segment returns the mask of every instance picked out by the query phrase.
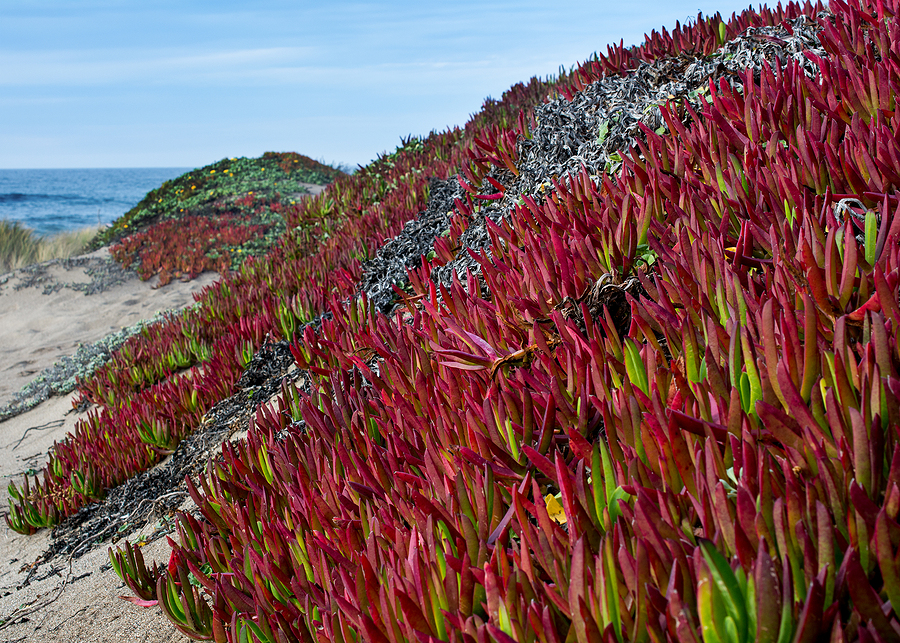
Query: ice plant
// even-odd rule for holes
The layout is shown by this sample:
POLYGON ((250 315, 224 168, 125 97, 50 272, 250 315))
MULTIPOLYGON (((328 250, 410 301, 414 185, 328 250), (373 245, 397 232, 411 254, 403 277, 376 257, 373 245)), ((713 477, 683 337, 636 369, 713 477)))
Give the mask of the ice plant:
MULTIPOLYGON (((267 334, 284 338, 309 384, 303 393, 286 384, 273 406, 258 409, 245 442, 223 445, 222 456, 187 486, 199 515, 181 514, 169 566, 156 580, 156 600, 170 620, 190 637, 215 640, 518 641, 887 641, 900 639, 898 545, 900 502, 900 302, 900 200, 891 159, 896 155, 897 2, 835 3, 828 14, 809 4, 709 19, 649 37, 641 48, 612 48, 553 85, 534 82, 493 101, 462 131, 412 141, 292 212, 283 245, 206 292, 197 310, 128 345, 136 371, 108 370, 84 390, 120 418, 182 417, 187 431, 207 407, 183 394, 190 381, 220 397, 267 334), (533 111, 547 95, 575 99, 588 83, 673 53, 708 54, 749 27, 777 29, 784 36, 815 19, 824 56, 814 55, 814 72, 793 58, 709 80, 703 101, 657 104, 665 129, 638 125, 634 147, 619 151, 615 174, 580 171, 542 178, 543 190, 524 191, 520 180, 532 170, 525 144, 545 127, 533 111), (423 206, 426 170, 445 177, 458 167, 465 188, 431 257, 409 271, 392 316, 382 315, 356 290, 361 258, 423 206), (164 368, 190 345, 209 352, 216 365, 182 378, 164 368), (490 244, 463 248, 480 224, 490 244), (117 407, 126 376, 139 391, 117 407)), ((153 455, 135 428, 127 439, 106 433, 99 413, 76 450, 60 444, 39 490, 16 491, 10 525, 45 524, 85 500, 70 483, 80 450, 98 449, 91 433, 153 455)), ((147 596, 150 575, 125 549, 113 557, 147 596)))
POLYGON ((124 598, 140 605, 147 606, 156 605, 156 594, 157 580, 163 572, 156 563, 151 570, 147 568, 139 547, 126 543, 125 549, 114 552, 109 548, 109 557, 114 570, 121 580, 126 583, 136 596, 124 598))

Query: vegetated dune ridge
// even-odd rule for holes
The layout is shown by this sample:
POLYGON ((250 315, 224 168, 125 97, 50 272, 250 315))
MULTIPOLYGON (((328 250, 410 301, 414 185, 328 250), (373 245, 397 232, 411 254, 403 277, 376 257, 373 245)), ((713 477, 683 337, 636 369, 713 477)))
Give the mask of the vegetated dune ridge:
POLYGON ((897 327, 900 321, 899 115, 894 106, 900 75, 899 1, 802 6, 699 19, 631 50, 615 47, 560 79, 517 85, 458 129, 414 140, 285 212, 288 233, 274 251, 206 290, 199 308, 133 342, 82 387, 82 396, 100 406, 66 444, 58 445, 42 479, 14 497, 10 522, 19 529, 51 524, 173 448, 217 401, 280 384, 281 392, 259 406, 245 442, 233 444, 187 487, 199 510, 179 515, 178 541, 166 567, 148 570, 127 545, 116 563, 141 602, 154 603, 188 636, 222 641, 607 640, 898 640, 900 474, 897 327), (188 341, 196 343, 185 363, 203 363, 175 378, 159 368, 188 341), (409 265, 405 280, 390 267, 409 265))

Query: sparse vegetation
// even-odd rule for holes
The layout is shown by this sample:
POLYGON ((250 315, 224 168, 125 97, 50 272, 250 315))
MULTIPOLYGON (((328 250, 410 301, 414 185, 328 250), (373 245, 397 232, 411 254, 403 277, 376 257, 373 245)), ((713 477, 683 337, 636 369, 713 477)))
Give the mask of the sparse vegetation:
POLYGON ((38 235, 18 222, 0 220, 0 274, 8 272, 28 265, 54 259, 64 259, 80 254, 85 250, 98 231, 96 227, 84 228, 80 230, 44 237, 38 235))

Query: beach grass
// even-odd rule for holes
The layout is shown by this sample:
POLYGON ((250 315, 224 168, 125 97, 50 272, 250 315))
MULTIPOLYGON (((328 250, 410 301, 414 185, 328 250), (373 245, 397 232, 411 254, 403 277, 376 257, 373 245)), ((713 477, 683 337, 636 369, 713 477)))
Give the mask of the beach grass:
POLYGON ((97 233, 97 227, 89 227, 45 237, 38 234, 18 222, 0 220, 0 274, 5 273, 29 265, 53 259, 68 258, 82 253, 97 233))

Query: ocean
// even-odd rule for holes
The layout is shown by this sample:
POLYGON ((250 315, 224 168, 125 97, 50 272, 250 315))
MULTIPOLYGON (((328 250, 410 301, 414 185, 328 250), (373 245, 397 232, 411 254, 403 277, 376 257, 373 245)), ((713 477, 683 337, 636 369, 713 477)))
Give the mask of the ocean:
POLYGON ((0 220, 18 221, 41 236, 102 224, 109 224, 137 204, 147 193, 167 180, 175 178, 194 168, 113 168, 109 169, 0 169, 0 220))

